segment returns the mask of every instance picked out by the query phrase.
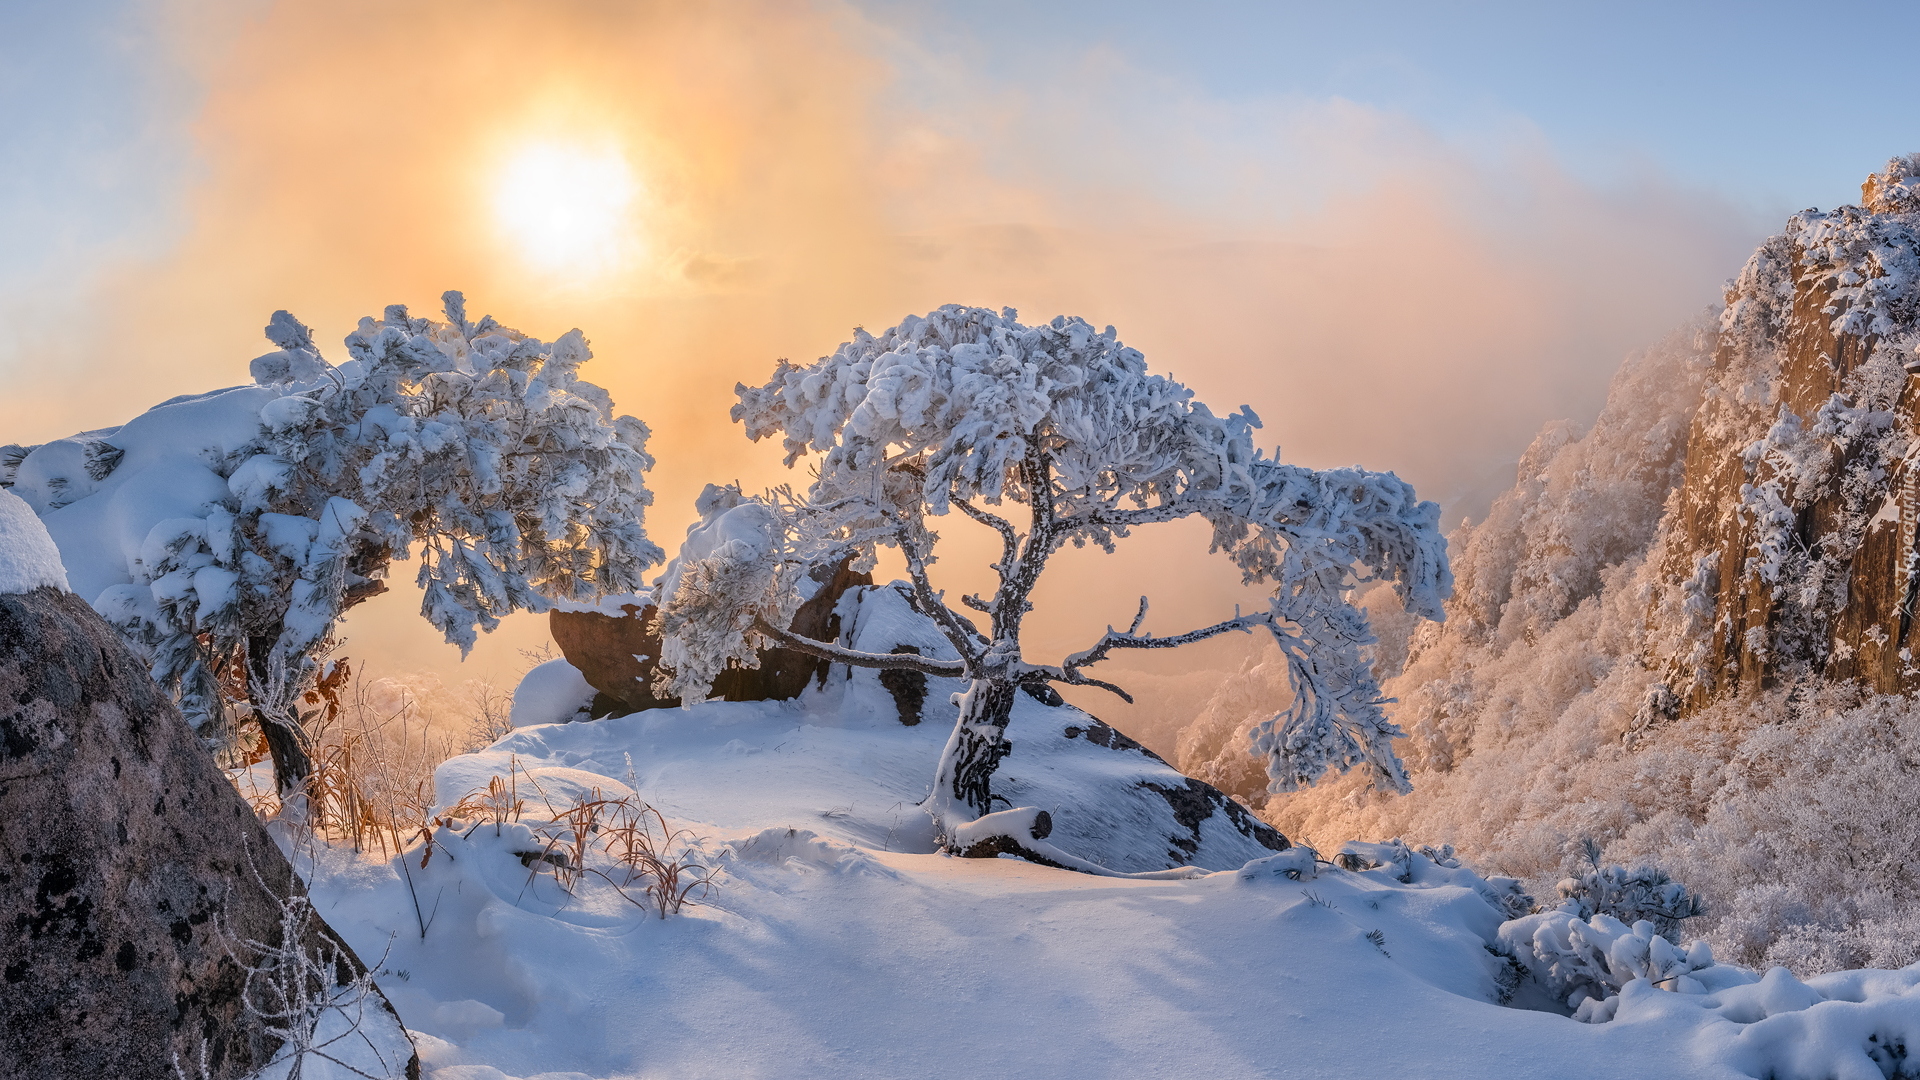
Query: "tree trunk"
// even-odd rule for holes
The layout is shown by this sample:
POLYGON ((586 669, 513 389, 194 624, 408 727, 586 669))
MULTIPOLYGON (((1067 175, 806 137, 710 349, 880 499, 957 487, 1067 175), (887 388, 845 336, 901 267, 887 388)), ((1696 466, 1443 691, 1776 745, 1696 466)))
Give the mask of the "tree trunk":
POLYGON ((974 679, 962 700, 955 728, 940 759, 934 789, 926 805, 942 832, 978 818, 992 811, 991 777, 1012 746, 1005 738, 1018 685, 1009 678, 983 677, 974 679))
POLYGON ((295 701, 282 702, 277 699, 290 688, 276 690, 269 669, 269 658, 278 635, 254 636, 249 639, 247 652, 249 697, 273 761, 277 791, 284 801, 286 795, 303 792, 312 770, 306 735, 300 726, 295 701))

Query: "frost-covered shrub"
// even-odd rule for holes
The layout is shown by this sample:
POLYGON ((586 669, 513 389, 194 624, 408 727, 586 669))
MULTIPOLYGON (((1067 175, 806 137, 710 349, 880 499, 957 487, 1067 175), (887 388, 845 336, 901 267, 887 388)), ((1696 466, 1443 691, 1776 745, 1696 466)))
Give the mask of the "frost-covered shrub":
POLYGON ((591 352, 577 329, 547 343, 484 318, 470 322, 458 292, 448 292, 444 322, 412 317, 401 305, 364 320, 345 341, 351 358, 337 367, 322 358, 307 328, 284 311, 276 313, 266 333, 279 350, 253 360, 254 385, 170 401, 122 427, 0 456, 10 464, 0 476, 44 518, 76 580, 90 582, 94 606, 150 657, 156 679, 177 693, 190 720, 203 729, 235 703, 263 724, 282 785, 292 785, 308 772, 297 701, 311 682, 336 620, 348 607, 382 591, 389 563, 419 555, 423 616, 464 650, 509 611, 544 611, 550 601, 632 591, 660 554, 643 531, 647 428, 635 418, 614 415, 607 393, 577 376, 591 352))
POLYGON ((819 587, 808 572, 813 562, 796 552, 800 521, 777 497, 755 498, 743 495, 737 488, 708 485, 695 504, 701 519, 691 528, 677 556, 668 564, 654 594, 658 609, 657 624, 663 645, 654 685, 655 694, 693 704, 706 699, 715 678, 731 664, 752 668, 759 666, 757 620, 788 627, 808 585, 819 587))
POLYGON ((1534 911, 1534 901, 1517 879, 1500 876, 1483 877, 1461 863, 1450 845, 1413 847, 1396 837, 1384 843, 1349 841, 1338 850, 1333 861, 1339 868, 1353 872, 1379 871, 1404 884, 1441 881, 1473 888, 1488 905, 1509 920, 1534 911))
POLYGON ((1576 875, 1561 879, 1557 887, 1563 902, 1561 909, 1587 920, 1603 914, 1620 922, 1636 925, 1646 920, 1661 934, 1676 941, 1680 923, 1705 913, 1702 899, 1657 867, 1643 864, 1630 869, 1601 863, 1601 846, 1591 838, 1584 838, 1579 847, 1579 856, 1586 864, 1576 875))
POLYGON ((1575 1011, 1576 1018, 1590 1023, 1612 1019, 1612 999, 1631 981, 1642 978, 1658 988, 1680 993, 1702 994, 1707 987, 1694 975, 1715 964, 1710 946, 1701 940, 1681 949, 1661 934, 1652 922, 1644 920, 1628 925, 1603 913, 1586 918, 1565 910, 1532 914, 1501 925, 1498 942, 1520 960, 1550 996, 1575 1011))

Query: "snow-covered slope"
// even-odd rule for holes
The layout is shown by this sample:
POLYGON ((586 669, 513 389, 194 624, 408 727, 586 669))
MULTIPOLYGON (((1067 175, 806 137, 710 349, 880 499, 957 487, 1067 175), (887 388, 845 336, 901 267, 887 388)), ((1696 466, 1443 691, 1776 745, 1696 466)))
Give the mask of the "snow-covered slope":
POLYGON ((207 506, 229 498, 229 481, 217 471, 225 460, 258 438, 261 409, 279 394, 261 386, 242 386, 171 399, 119 427, 90 432, 42 445, 22 455, 10 489, 38 513, 63 554, 76 593, 97 606, 107 588, 135 581, 149 536, 161 522, 205 517, 207 506))
POLYGON ((1350 873, 1287 851, 1241 868, 1177 881, 1095 877, 1014 860, 936 856, 926 816, 917 810, 945 733, 935 725, 901 726, 884 696, 844 683, 793 702, 722 703, 520 730, 486 750, 447 761, 436 778, 443 806, 500 778, 527 807, 519 822, 437 828, 432 858, 416 845, 402 865, 323 848, 314 868, 318 907, 368 957, 385 956, 383 985, 418 1038, 428 1080, 609 1077, 899 1078, 976 1074, 1010 1078, 1504 1076, 1813 1077, 1840 1075, 1834 1063, 1870 1067, 1868 1036, 1920 1040, 1920 972, 1852 976, 1825 989, 1723 969, 1717 995, 1677 995, 1634 982, 1608 1006, 1620 1019, 1597 1025, 1498 1004, 1515 970, 1492 951, 1501 919, 1477 877, 1412 854, 1403 882, 1393 866, 1350 873), (627 900, 589 872, 565 893, 546 864, 516 855, 542 847, 535 828, 579 797, 621 797, 633 789, 688 835, 689 857, 714 871, 714 889, 670 919, 627 900))

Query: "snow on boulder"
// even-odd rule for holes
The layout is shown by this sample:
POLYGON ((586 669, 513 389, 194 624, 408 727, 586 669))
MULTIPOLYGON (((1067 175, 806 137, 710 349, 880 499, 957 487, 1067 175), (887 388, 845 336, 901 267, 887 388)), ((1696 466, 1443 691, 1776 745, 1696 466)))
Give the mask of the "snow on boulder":
MULTIPOLYGON (((775 566, 768 554, 772 521, 770 507, 731 488, 709 485, 695 503, 701 519, 692 526, 677 556, 668 563, 656 589, 609 597, 596 604, 559 602, 549 615, 551 634, 567 660, 576 666, 600 694, 592 706, 593 715, 618 715, 681 704, 680 698, 656 695, 654 687, 665 650, 657 625, 656 593, 662 603, 671 601, 689 567, 717 557, 751 563, 755 574, 775 566)), ((755 667, 729 666, 713 671, 705 696, 733 701, 789 700, 825 677, 828 665, 815 657, 782 648, 758 648, 755 667)), ((818 565, 798 582, 802 601, 787 626, 792 632, 831 642, 841 634, 840 598, 850 589, 872 584, 871 574, 855 571, 845 557, 838 562, 818 565)))
MULTIPOLYGON (((890 654, 911 653, 947 660, 959 658, 957 653, 931 620, 914 611, 908 599, 910 586, 897 580, 884 587, 861 590, 842 605, 850 617, 843 627, 847 646, 859 651, 890 654)), ((916 725, 929 715, 949 715, 939 707, 951 693, 966 688, 962 680, 931 679, 926 675, 911 671, 858 669, 850 676, 857 682, 882 689, 891 698, 898 720, 908 726, 916 725)))
POLYGON ((1013 807, 1034 807, 1050 814, 1049 844, 1081 859, 1124 874, 1191 866, 1217 871, 1232 870, 1290 847, 1288 839, 1215 787, 1183 775, 1144 746, 1096 718, 1054 697, 1052 705, 1025 694, 1018 696, 1006 735, 1013 747, 993 777, 993 790, 1013 807))
POLYGON ((46 585, 67 592, 68 581, 58 548, 30 506, 9 491, 0 488, 0 594, 24 593, 46 585))
POLYGON ((514 728, 564 722, 571 719, 592 701, 596 691, 577 668, 564 659, 554 659, 535 666, 521 679, 513 694, 509 717, 514 728))

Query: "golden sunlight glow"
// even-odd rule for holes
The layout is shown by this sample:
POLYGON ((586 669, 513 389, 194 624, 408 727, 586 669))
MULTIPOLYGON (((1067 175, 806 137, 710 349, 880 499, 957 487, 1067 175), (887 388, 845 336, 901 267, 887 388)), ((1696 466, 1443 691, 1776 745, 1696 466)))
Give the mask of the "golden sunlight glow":
POLYGON ((562 143, 539 143, 519 149, 495 182, 493 205, 497 221, 522 256, 539 271, 572 278, 597 277, 621 268, 630 260, 637 243, 632 215, 639 187, 623 155, 614 149, 562 143))

